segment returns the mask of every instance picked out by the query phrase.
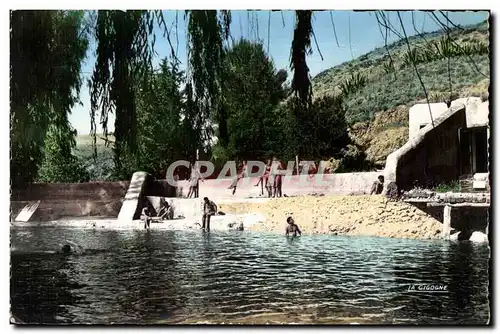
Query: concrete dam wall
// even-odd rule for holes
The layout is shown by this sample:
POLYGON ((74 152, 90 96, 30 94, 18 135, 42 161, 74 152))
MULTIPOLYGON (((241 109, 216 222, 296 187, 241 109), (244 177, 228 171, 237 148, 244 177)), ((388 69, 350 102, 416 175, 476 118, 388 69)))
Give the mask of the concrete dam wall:
MULTIPOLYGON (((189 188, 189 181, 179 181, 177 188, 171 187, 166 180, 155 180, 145 172, 138 172, 133 174, 132 181, 75 183, 63 184, 32 184, 23 189, 13 189, 11 199, 11 222, 15 219, 22 210, 28 206, 32 206, 39 201, 38 207, 26 221, 50 221, 62 219, 78 219, 112 218, 124 221, 131 221, 139 218, 142 207, 148 202, 154 206, 156 202, 153 197, 167 197, 174 208, 174 212, 185 217, 201 214, 201 199, 206 196, 214 200, 259 198, 261 188, 256 186, 258 177, 240 179, 235 195, 228 187, 233 182, 233 178, 203 180, 199 184, 199 198, 191 200, 173 197, 187 195, 189 188)), ((310 175, 288 175, 283 178, 282 193, 287 196, 312 195, 310 194, 325 195, 331 194, 340 195, 368 194, 372 183, 381 172, 364 172, 359 173, 324 174, 310 175)))

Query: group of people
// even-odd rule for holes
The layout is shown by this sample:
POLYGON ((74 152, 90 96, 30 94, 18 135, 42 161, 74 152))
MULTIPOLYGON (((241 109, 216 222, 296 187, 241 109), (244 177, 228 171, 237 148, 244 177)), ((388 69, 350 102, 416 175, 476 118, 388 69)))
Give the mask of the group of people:
MULTIPOLYGON (((207 197, 204 197, 203 207, 202 226, 201 225, 202 230, 209 232, 210 230, 210 220, 211 216, 218 214, 218 208, 216 204, 207 197)), ((287 227, 285 233, 286 236, 297 236, 297 235, 301 236, 302 232, 291 216, 287 217, 287 227)))
MULTIPOLYGON (((211 231, 210 230, 210 221, 212 216, 217 215, 218 211, 218 206, 211 200, 207 197, 204 197, 203 202, 203 209, 202 222, 201 229, 207 232, 211 231)), ((295 236, 303 234, 300 229, 291 216, 287 218, 287 225, 285 233, 286 236, 295 236)), ((161 205, 159 218, 162 219, 166 218, 171 220, 173 217, 173 212, 171 207, 165 200, 161 205)), ((149 229, 152 218, 149 211, 148 206, 144 206, 141 214, 141 218, 144 222, 144 228, 149 229)), ((65 252, 70 252, 71 248, 65 245, 62 250, 65 252)))
MULTIPOLYGON (((264 174, 260 176, 257 184, 255 185, 256 187, 261 186, 261 190, 260 195, 263 196, 264 194, 264 188, 265 188, 269 197, 282 197, 282 187, 283 167, 281 162, 275 157, 273 159, 269 159, 266 164, 266 168, 264 174)), ((233 190, 232 193, 234 195, 236 191, 238 182, 242 179, 248 177, 248 170, 247 166, 246 161, 242 161, 241 171, 228 188, 233 190)))
MULTIPOLYGON (((162 197, 161 199, 160 197, 160 208, 157 215, 157 219, 160 220, 169 219, 173 219, 174 214, 172 206, 162 197)), ((153 219, 151 212, 146 202, 141 212, 141 216, 140 217, 142 221, 143 219, 144 224, 144 228, 150 228, 150 225, 153 219)))

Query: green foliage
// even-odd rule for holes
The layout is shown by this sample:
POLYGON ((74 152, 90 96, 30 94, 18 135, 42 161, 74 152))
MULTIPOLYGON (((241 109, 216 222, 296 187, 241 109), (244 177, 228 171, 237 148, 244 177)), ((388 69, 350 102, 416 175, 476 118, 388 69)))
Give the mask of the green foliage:
MULTIPOLYGON (((212 117, 218 125, 220 131, 221 139, 226 140, 227 127, 226 120, 226 115, 223 105, 221 92, 223 84, 223 64, 225 55, 223 41, 229 39, 229 28, 231 20, 231 16, 229 11, 222 11, 218 17, 216 10, 190 10, 185 12, 188 18, 188 35, 189 67, 192 74, 188 79, 190 84, 194 87, 195 101, 199 108, 198 123, 204 124, 212 117)), ((204 140, 209 139, 213 135, 213 131, 212 127, 206 127, 202 134, 204 140)))
POLYGON ((453 181, 448 183, 442 184, 440 184, 435 187, 434 191, 439 193, 454 192, 460 192, 460 185, 459 181, 453 181))
MULTIPOLYGON (((277 71, 261 44, 240 39, 225 54, 223 74, 224 82, 222 93, 224 97, 223 109, 227 116, 227 140, 220 140, 212 146, 211 156, 214 163, 224 163, 228 160, 258 159, 266 160, 273 156, 277 156, 284 160, 293 160, 297 153, 303 159, 327 159, 334 157, 341 160, 341 167, 344 171, 365 169, 365 154, 351 143, 348 133, 342 97, 327 97, 316 100, 311 106, 307 107, 296 97, 283 104, 288 89, 285 84, 287 76, 284 70, 277 71)), ((178 71, 175 65, 163 61, 159 71, 150 76, 147 85, 138 85, 138 130, 137 139, 138 151, 136 155, 123 155, 120 163, 121 171, 116 177, 127 178, 136 170, 144 170, 156 175, 174 161, 180 159, 194 159, 194 153, 201 145, 202 138, 199 129, 198 104, 193 101, 189 83, 182 93, 179 88, 185 79, 182 73, 178 71)), ((217 123, 217 115, 212 114, 213 121, 217 123)))
POLYGON ((367 81, 366 77, 360 73, 358 72, 356 73, 352 73, 350 77, 341 82, 340 86, 341 94, 345 97, 346 97, 356 92, 360 89, 366 85, 367 81))
POLYGON ((196 110, 190 110, 192 103, 189 96, 189 92, 181 92, 180 87, 185 80, 183 72, 178 70, 178 66, 176 62, 169 64, 165 58, 161 63, 158 71, 147 77, 147 81, 137 86, 137 122, 138 128, 136 141, 137 145, 137 152, 127 152, 120 156, 121 161, 116 168, 116 176, 121 179, 129 178, 138 169, 158 176, 167 169, 168 165, 177 160, 194 159, 197 149, 201 144, 200 130, 196 129, 196 110))
POLYGON ((157 174, 175 159, 194 159, 196 148, 202 148, 216 130, 219 138, 218 145, 211 147, 214 160, 233 158, 262 158, 276 155, 288 160, 296 154, 312 159, 338 157, 344 170, 365 168, 363 153, 350 143, 347 133, 347 123, 371 118, 377 111, 417 101, 424 96, 413 69, 404 66, 409 61, 420 62, 419 71, 429 91, 438 96, 449 89, 448 68, 452 69, 452 86, 454 91, 475 84, 484 77, 470 65, 470 57, 483 73, 489 74, 487 31, 483 26, 460 33, 453 31, 445 40, 442 33, 425 34, 432 43, 427 45, 416 37, 409 38, 415 48, 406 55, 401 41, 393 44, 389 63, 384 49, 380 49, 317 76, 315 86, 321 94, 342 91, 342 97, 322 98, 312 101, 312 88, 305 56, 311 53, 312 11, 296 11, 296 24, 292 43, 290 64, 293 74, 290 87, 285 87, 286 71, 277 71, 261 46, 242 40, 231 49, 226 48, 231 20, 230 11, 186 10, 189 59, 188 76, 179 71, 167 26, 160 11, 113 11, 86 15, 81 11, 16 11, 12 13, 11 58, 11 102, 12 182, 17 185, 37 179, 38 165, 42 167, 39 179, 86 179, 79 171, 72 151, 84 160, 84 165, 91 178, 128 178, 136 168, 157 174), (75 148, 74 134, 68 124, 67 115, 78 100, 81 64, 87 50, 89 28, 95 32, 97 62, 89 84, 91 96, 91 131, 94 138, 94 159, 87 159, 89 151, 81 147, 75 148), (172 50, 171 65, 164 60, 158 73, 152 71, 155 39, 154 30, 155 21, 162 27, 172 50), (110 111, 116 115, 112 162, 109 148, 98 148, 95 136, 96 114, 100 114, 105 137, 108 137, 107 124, 110 111), (74 167, 75 175, 57 165, 58 159, 74 167), (283 102, 290 92, 295 92, 295 97, 283 102), (55 137, 62 141, 55 146, 55 137), (450 38, 454 39, 460 46, 450 42, 450 38))
POLYGON ((271 139, 276 131, 287 131, 276 124, 274 110, 282 99, 286 96, 284 84, 286 80, 286 71, 277 72, 272 61, 264 51, 263 45, 240 39, 228 52, 225 60, 224 73, 225 83, 223 88, 224 102, 224 108, 227 115, 227 134, 225 142, 221 137, 219 128, 220 144, 226 148, 226 152, 234 157, 245 159, 265 158, 272 152, 276 151, 278 143, 271 139))
POLYGON ((90 136, 77 136, 77 146, 74 153, 82 163, 83 166, 88 174, 91 181, 115 181, 120 179, 115 174, 114 154, 112 148, 106 145, 104 141, 99 136, 99 140, 96 140, 96 146, 93 145, 94 139, 90 136))
POLYGON ((290 130, 295 138, 290 138, 288 142, 293 145, 301 158, 312 159, 338 158, 342 157, 342 151, 347 145, 351 143, 347 130, 347 125, 345 117, 345 111, 341 97, 331 97, 327 96, 315 100, 309 110, 302 109, 300 102, 294 99, 288 103, 288 107, 295 116, 295 121, 291 123, 294 125, 290 130))
POLYGON ((71 149, 75 142, 76 131, 69 129, 60 129, 53 125, 49 129, 45 138, 44 153, 44 159, 39 168, 37 182, 51 183, 58 182, 64 183, 85 182, 89 181, 90 176, 85 169, 81 161, 72 153, 71 149))
POLYGON ((104 135, 108 136, 107 123, 109 113, 114 111, 116 116, 115 123, 115 142, 114 149, 116 166, 120 170, 121 154, 134 154, 137 148, 136 138, 137 134, 137 123, 136 92, 134 88, 134 84, 145 79, 150 70, 153 54, 154 40, 151 44, 147 38, 152 35, 155 13, 143 10, 98 10, 95 28, 95 36, 97 43, 97 56, 95 68, 89 85, 91 93, 91 132, 95 137, 96 123, 95 115, 100 112, 104 135))
POLYGON ((422 88, 415 74, 415 70, 410 65, 412 56, 418 65, 419 73, 422 77, 427 91, 442 94, 447 98, 468 87, 476 85, 489 76, 488 33, 488 24, 486 22, 466 28, 465 30, 451 29, 449 36, 443 31, 428 33, 408 38, 412 48, 410 54, 403 39, 385 47, 378 48, 352 61, 346 62, 318 74, 313 80, 313 84, 315 97, 340 93, 342 83, 349 80, 356 73, 362 73, 366 80, 366 85, 354 94, 349 95, 345 99, 347 110, 346 116, 349 123, 370 120, 375 112, 390 109, 402 104, 410 105, 418 102, 425 98, 422 88), (448 56, 450 61, 452 87, 450 93, 450 84, 448 80, 448 56))
POLYGON ((387 74, 393 73, 395 70, 394 63, 390 60, 387 62, 383 62, 382 67, 384 72, 387 74))
POLYGON ((374 168, 374 165, 369 161, 367 159, 366 153, 358 146, 353 144, 349 144, 341 150, 340 155, 341 157, 339 166, 336 172, 338 173, 360 171, 364 171, 369 170, 374 168))
MULTIPOLYGON (((79 102, 78 95, 82 83, 80 75, 81 63, 85 56, 88 45, 88 32, 86 28, 86 19, 83 11, 11 11, 11 38, 10 42, 11 56, 11 76, 10 81, 11 93, 10 128, 11 142, 11 181, 14 188, 37 178, 38 168, 44 156, 43 151, 46 134, 50 125, 61 131, 69 131, 67 116, 73 106, 79 102)), ((60 145, 70 148, 75 145, 68 134, 60 138, 66 141, 60 145)))

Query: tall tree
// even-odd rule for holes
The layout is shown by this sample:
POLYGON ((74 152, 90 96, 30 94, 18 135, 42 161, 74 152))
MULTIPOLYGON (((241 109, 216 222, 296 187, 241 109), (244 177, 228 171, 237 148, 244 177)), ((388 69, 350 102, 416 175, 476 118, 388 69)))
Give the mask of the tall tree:
POLYGON ((169 164, 177 160, 195 157, 196 149, 200 143, 199 132, 196 128, 195 117, 197 113, 188 87, 182 92, 181 86, 185 81, 184 73, 178 69, 178 65, 176 61, 169 63, 167 59, 163 59, 158 70, 147 76, 146 80, 136 84, 137 122, 138 127, 136 141, 138 149, 134 152, 122 152, 120 159, 120 169, 117 170, 119 178, 128 178, 135 170, 143 170, 159 176, 169 164))
MULTIPOLYGON (((223 65, 225 54, 224 43, 229 37, 231 18, 230 11, 224 10, 218 12, 214 10, 191 10, 186 11, 188 35, 189 67, 190 74, 187 79, 194 89, 195 102, 199 105, 198 122, 204 123, 211 118, 218 127, 220 140, 225 141, 227 138, 227 126, 226 119, 227 115, 223 103, 222 87, 224 86, 223 65)), ((205 141, 211 138, 214 129, 210 126, 204 128, 202 136, 205 141)))
POLYGON ((96 123, 95 117, 98 111, 101 115, 101 122, 105 135, 107 136, 107 122, 110 112, 116 112, 114 134, 115 138, 114 147, 116 168, 120 171, 121 155, 125 153, 134 153, 137 148, 136 142, 137 128, 136 93, 134 89, 134 83, 145 79, 150 70, 153 54, 154 41, 149 41, 149 37, 153 32, 154 20, 154 13, 143 10, 122 11, 118 10, 98 10, 95 31, 95 38, 97 42, 97 57, 95 67, 90 84, 91 94, 91 131, 95 139, 96 123))
POLYGON ((235 44, 227 53, 224 64, 224 85, 222 89, 224 97, 224 107, 227 114, 227 143, 226 147, 234 157, 251 159, 256 158, 263 158, 269 155, 276 147, 272 147, 272 142, 267 140, 273 132, 283 130, 277 128, 275 123, 265 119, 275 117, 272 112, 285 96, 285 90, 283 86, 286 80, 286 71, 276 71, 273 62, 264 50, 262 44, 252 42, 242 39, 235 44))
POLYGON ((343 150, 351 141, 348 135, 347 126, 347 122, 345 116, 345 109, 341 96, 327 96, 314 100, 308 113, 302 112, 303 104, 299 99, 293 98, 287 103, 287 107, 294 117, 295 121, 292 130, 295 134, 295 137, 293 141, 298 153, 301 157, 314 159, 335 157, 340 158, 343 150))
POLYGON ((23 11, 11 11, 11 38, 10 42, 11 56, 11 108, 10 112, 11 130, 11 179, 13 186, 19 186, 24 183, 33 181, 37 177, 38 167, 42 161, 44 141, 49 125, 53 125, 60 131, 67 131, 61 138, 66 141, 60 143, 70 149, 74 147, 74 141, 70 140, 72 130, 68 123, 68 115, 75 104, 79 102, 79 93, 82 82, 80 74, 82 61, 85 57, 88 45, 88 38, 83 11, 23 11))

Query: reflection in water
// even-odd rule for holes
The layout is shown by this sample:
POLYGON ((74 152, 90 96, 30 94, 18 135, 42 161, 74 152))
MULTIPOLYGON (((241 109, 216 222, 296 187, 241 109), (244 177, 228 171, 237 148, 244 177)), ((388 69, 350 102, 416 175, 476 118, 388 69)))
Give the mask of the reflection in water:
POLYGON ((12 234, 12 264, 11 295, 12 313, 25 322, 50 323, 147 323, 223 322, 256 323, 268 322, 305 323, 342 323, 485 324, 488 320, 487 280, 488 248, 467 243, 456 243, 359 237, 305 236, 294 238, 262 233, 142 230, 116 231, 35 228, 31 229, 13 229, 12 234), (448 293, 414 293, 406 291, 411 283, 448 283, 448 293), (66 240, 75 242, 86 250, 83 254, 60 255, 43 253, 56 250, 58 243, 66 240))

